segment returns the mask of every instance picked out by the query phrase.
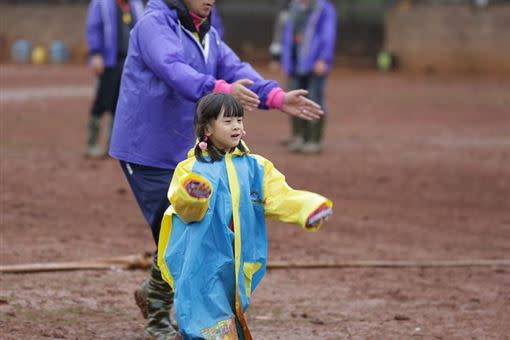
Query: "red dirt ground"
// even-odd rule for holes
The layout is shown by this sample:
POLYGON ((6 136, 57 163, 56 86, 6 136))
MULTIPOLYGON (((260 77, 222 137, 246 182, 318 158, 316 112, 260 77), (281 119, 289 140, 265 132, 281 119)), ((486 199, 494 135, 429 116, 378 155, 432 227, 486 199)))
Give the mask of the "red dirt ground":
MULTIPOLYGON (((319 233, 308 233, 289 225, 269 222, 270 260, 329 261, 370 260, 458 260, 510 259, 510 81, 502 79, 422 77, 396 74, 356 73, 337 69, 329 81, 327 94, 328 120, 324 154, 313 156, 289 154, 279 143, 288 133, 287 117, 276 112, 256 112, 247 116, 248 142, 252 150, 272 160, 294 187, 317 191, 333 199, 336 214, 319 233)), ((152 238, 115 160, 91 161, 83 158, 87 117, 94 79, 84 67, 64 66, 37 67, 1 65, 1 264, 71 261, 141 253, 153 250, 152 238)), ((510 339, 510 267, 485 267, 451 268, 371 268, 270 270, 253 298, 248 320, 256 339, 510 339)), ((0 323, 2 339, 139 339, 144 322, 132 299, 132 291, 141 283, 147 272, 139 271, 88 271, 0 275, 0 323)))

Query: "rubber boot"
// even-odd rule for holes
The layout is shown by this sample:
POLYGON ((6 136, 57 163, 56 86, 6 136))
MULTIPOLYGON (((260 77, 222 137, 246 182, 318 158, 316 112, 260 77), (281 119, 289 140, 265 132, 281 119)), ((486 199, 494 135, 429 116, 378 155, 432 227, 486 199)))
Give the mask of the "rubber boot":
POLYGON ((141 312, 142 316, 144 319, 148 319, 148 287, 149 279, 146 279, 139 288, 135 290, 134 295, 135 301, 141 312))
POLYGON ((147 305, 148 323, 145 328, 143 339, 146 340, 174 340, 177 333, 170 321, 170 313, 173 302, 173 292, 170 286, 163 280, 158 266, 156 260, 153 261, 147 286, 147 305))
POLYGON ((306 121, 305 141, 301 149, 301 153, 317 153, 321 152, 322 148, 321 144, 324 126, 325 121, 325 117, 321 116, 319 119, 311 121, 306 121))
MULTIPOLYGON (((148 320, 148 294, 149 278, 147 278, 138 289, 135 290, 134 294, 135 302, 139 308, 143 318, 148 320)), ((172 326, 176 329, 178 329, 176 318, 175 310, 172 305, 170 313, 170 321, 172 326)))
POLYGON ((99 134, 100 130, 100 117, 96 115, 91 115, 88 126, 87 152, 87 156, 93 158, 99 158, 103 156, 104 152, 98 143, 99 134))
POLYGON ((292 141, 289 142, 287 146, 289 151, 294 152, 300 152, 304 142, 304 137, 303 135, 306 121, 303 120, 299 118, 293 117, 291 118, 292 132, 292 141))

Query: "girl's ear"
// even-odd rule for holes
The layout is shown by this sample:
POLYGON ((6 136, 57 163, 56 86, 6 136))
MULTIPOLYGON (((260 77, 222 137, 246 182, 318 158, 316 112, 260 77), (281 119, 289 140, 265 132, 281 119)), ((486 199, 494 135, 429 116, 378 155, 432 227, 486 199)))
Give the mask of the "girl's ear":
POLYGON ((212 130, 209 124, 207 124, 205 128, 205 132, 204 135, 208 137, 210 137, 212 134, 212 130))

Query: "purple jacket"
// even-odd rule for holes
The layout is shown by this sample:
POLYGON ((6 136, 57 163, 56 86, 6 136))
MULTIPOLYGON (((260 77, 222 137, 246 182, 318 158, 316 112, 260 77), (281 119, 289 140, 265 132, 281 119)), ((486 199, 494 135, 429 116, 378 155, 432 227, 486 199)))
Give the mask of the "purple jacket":
MULTIPOLYGON (((110 67, 115 66, 117 62, 117 9, 115 0, 92 0, 89 6, 86 24, 86 36, 88 45, 89 55, 100 54, 104 57, 105 66, 110 67)), ((143 4, 141 0, 129 0, 129 2, 134 22, 135 23, 143 16, 143 4)))
POLYGON ((109 152, 112 157, 129 162, 167 169, 174 169, 179 162, 187 158, 187 152, 194 144, 193 122, 196 103, 205 94, 211 93, 217 80, 222 79, 230 83, 245 77, 254 81, 250 89, 259 95, 261 103, 260 107, 264 109, 269 92, 279 84, 274 81, 265 81, 248 63, 242 63, 238 57, 220 38, 213 26, 204 38, 204 47, 197 41, 194 35, 179 23, 177 9, 171 9, 161 0, 151 0, 147 6, 145 14, 132 31, 127 59, 124 68, 109 152))
POLYGON ((214 27, 218 33, 221 39, 225 38, 224 37, 224 29, 222 20, 217 10, 216 6, 214 7, 213 7, 211 15, 211 22, 214 27))
POLYGON ((315 63, 319 60, 324 60, 328 66, 328 72, 331 68, 335 48, 337 24, 337 18, 335 8, 329 1, 323 0, 316 0, 315 7, 307 21, 304 33, 304 39, 297 53, 297 61, 295 66, 292 59, 292 55, 294 23, 290 17, 285 26, 282 38, 282 54, 281 61, 283 69, 287 74, 308 74, 312 72, 315 63))

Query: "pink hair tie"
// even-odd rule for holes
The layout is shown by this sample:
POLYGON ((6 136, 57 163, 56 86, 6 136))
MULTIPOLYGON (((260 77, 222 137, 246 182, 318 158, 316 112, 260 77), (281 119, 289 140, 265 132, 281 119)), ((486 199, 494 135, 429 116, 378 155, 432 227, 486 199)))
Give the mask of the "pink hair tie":
POLYGON ((207 146, 207 141, 208 137, 206 135, 203 140, 204 141, 201 141, 198 145, 200 149, 204 151, 205 150, 207 149, 208 145, 207 146))
POLYGON ((242 132, 242 138, 245 138, 247 134, 247 133, 244 129, 242 132))

